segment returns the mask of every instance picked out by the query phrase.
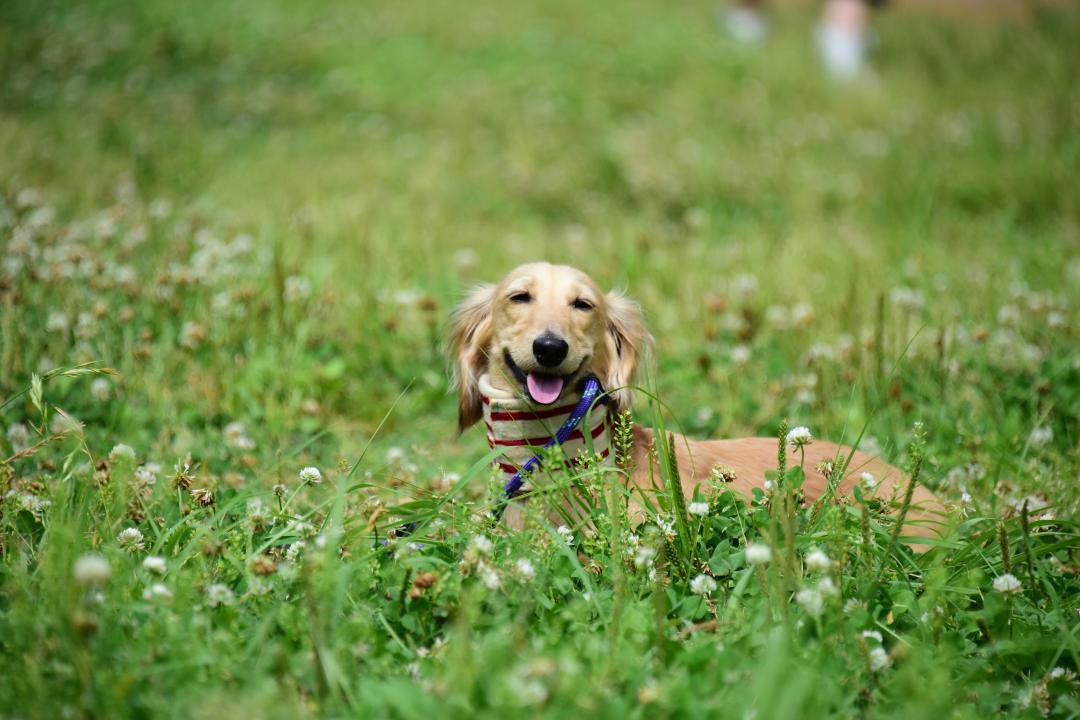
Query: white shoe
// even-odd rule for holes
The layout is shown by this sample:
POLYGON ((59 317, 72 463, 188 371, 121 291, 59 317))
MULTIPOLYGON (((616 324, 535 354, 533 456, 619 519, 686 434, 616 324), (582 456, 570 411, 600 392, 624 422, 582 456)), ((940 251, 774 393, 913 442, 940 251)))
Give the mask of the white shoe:
POLYGON ((828 24, 822 24, 816 31, 817 46, 823 65, 831 75, 841 78, 851 78, 860 74, 864 69, 866 52, 866 41, 862 33, 855 33, 834 27, 828 24))
POLYGON ((729 8, 724 18, 724 25, 729 35, 736 40, 746 43, 761 43, 768 34, 768 26, 762 14, 752 9, 743 7, 729 8))

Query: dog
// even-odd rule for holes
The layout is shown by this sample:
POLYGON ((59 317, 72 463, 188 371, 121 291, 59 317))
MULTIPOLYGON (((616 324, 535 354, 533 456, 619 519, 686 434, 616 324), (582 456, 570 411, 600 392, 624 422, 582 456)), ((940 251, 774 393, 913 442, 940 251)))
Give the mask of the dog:
MULTIPOLYGON (((460 432, 484 418, 490 445, 506 450, 496 464, 510 477, 535 452, 531 447, 552 437, 552 426, 564 417, 580 396, 582 379, 593 374, 606 392, 608 414, 630 409, 635 371, 653 342, 639 305, 620 292, 603 292, 586 273, 569 266, 538 262, 518 266, 496 284, 483 284, 472 289, 452 314, 449 346, 452 384, 458 395, 460 432)), ((777 467, 778 439, 765 437, 696 440, 673 434, 681 490, 689 499, 715 468, 723 468, 724 478, 744 499, 766 484, 766 471, 777 467)), ((831 442, 815 440, 792 455, 791 462, 802 461, 806 478, 801 488, 804 502, 816 502, 829 486, 822 462, 850 459, 835 492, 848 494, 867 472, 874 477, 874 495, 880 498, 903 497, 908 479, 902 471, 876 457, 831 442)), ((634 424, 629 478, 631 490, 651 491, 660 475, 652 430, 634 424)), ((905 535, 931 537, 938 536, 945 509, 931 491, 917 485, 904 528, 905 535)), ((585 434, 592 435, 592 450, 606 456, 609 446, 603 412, 598 421, 575 433, 573 443, 562 443, 569 456, 586 445, 585 434)), ((521 517, 507 515, 507 523, 520 527, 521 517)), ((639 506, 631 517, 644 518, 639 506)))

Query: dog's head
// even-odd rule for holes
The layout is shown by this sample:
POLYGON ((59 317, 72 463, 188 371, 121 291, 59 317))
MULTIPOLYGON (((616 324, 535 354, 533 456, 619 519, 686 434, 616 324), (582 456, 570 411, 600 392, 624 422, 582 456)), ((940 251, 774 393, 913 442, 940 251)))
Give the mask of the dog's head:
POLYGON ((579 379, 590 372, 598 377, 617 408, 629 407, 629 386, 641 352, 652 340, 646 329, 639 305, 617 292, 603 293, 591 278, 573 267, 534 262, 515 268, 498 285, 484 284, 473 289, 453 313, 450 346, 453 381, 459 395, 459 422, 462 430, 478 420, 482 414, 478 379, 487 371, 493 386, 526 396, 538 404, 553 404, 575 388, 579 379))

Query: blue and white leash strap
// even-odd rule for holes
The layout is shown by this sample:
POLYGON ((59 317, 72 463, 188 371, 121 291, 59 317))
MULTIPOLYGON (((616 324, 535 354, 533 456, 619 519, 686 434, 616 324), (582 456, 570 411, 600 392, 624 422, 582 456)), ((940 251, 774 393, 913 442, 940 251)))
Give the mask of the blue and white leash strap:
POLYGON ((543 452, 555 446, 563 444, 579 426, 596 400, 603 392, 601 384, 595 376, 590 374, 584 378, 582 396, 570 414, 553 437, 544 444, 541 452, 534 455, 524 463, 514 475, 505 483, 501 500, 494 513, 496 517, 499 517, 507 502, 513 499, 520 491, 525 481, 525 477, 540 466, 543 452))

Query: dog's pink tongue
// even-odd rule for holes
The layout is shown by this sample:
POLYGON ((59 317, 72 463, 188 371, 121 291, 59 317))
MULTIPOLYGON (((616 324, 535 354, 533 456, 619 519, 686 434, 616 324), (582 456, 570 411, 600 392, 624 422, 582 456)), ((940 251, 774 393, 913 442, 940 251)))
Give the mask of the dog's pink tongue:
POLYGON ((544 375, 539 375, 530 372, 527 377, 527 386, 531 397, 535 402, 546 405, 555 402, 558 398, 561 392, 564 383, 562 378, 558 376, 544 375))

